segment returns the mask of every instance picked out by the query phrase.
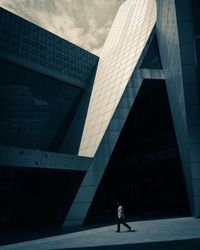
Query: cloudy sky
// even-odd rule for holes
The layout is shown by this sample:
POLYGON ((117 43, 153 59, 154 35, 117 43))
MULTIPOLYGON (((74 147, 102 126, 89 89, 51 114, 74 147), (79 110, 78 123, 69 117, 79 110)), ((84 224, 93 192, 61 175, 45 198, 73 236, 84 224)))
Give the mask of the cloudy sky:
POLYGON ((97 55, 99 54, 113 21, 119 7, 126 0, 0 0, 0 6, 9 10, 36 24, 81 47, 97 55))

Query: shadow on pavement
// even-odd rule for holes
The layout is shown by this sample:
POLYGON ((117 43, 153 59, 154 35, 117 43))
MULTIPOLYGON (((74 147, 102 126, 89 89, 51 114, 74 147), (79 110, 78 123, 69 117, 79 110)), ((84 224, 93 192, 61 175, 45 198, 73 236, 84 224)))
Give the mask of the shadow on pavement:
POLYGON ((126 250, 199 250, 200 248, 200 239, 188 239, 190 240, 185 240, 167 241, 161 242, 145 243, 129 244, 121 245, 103 246, 91 247, 71 248, 54 248, 50 250, 65 250, 63 249, 70 250, 101 250, 99 249, 106 250, 117 250, 121 249, 126 250))
POLYGON ((105 226, 109 226, 113 224, 101 224, 99 225, 84 226, 76 227, 71 227, 67 228, 63 227, 55 228, 49 228, 37 229, 39 228, 32 229, 26 228, 28 229, 9 230, 4 229, 0 229, 0 246, 4 245, 9 244, 19 243, 25 241, 35 240, 47 237, 58 236, 63 234, 67 234, 77 232, 93 229, 99 228, 105 226))
POLYGON ((120 233, 127 233, 136 232, 138 231, 133 229, 129 231, 120 231, 120 233))

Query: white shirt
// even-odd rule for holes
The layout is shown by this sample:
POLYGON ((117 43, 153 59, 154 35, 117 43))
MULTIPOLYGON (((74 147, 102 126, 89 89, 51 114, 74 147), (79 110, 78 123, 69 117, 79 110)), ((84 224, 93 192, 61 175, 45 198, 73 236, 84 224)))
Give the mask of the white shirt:
POLYGON ((124 217, 125 219, 124 210, 123 206, 120 205, 118 208, 118 212, 117 210, 118 214, 118 218, 120 219, 124 219, 124 217))

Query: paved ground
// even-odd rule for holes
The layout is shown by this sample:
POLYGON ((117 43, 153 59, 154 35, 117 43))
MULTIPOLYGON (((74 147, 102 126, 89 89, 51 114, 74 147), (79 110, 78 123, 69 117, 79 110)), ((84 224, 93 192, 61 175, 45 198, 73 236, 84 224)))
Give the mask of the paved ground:
POLYGON ((116 225, 109 226, 92 229, 56 236, 7 245, 0 246, 0 249, 32 250, 75 249, 86 249, 90 250, 95 249, 97 250, 102 249, 106 250, 123 249, 127 250, 131 249, 138 250, 167 250, 171 249, 175 250, 200 250, 200 219, 191 218, 190 216, 185 218, 167 219, 133 222, 129 222, 133 230, 130 232, 126 232, 126 228, 122 227, 121 233, 115 233, 116 225))

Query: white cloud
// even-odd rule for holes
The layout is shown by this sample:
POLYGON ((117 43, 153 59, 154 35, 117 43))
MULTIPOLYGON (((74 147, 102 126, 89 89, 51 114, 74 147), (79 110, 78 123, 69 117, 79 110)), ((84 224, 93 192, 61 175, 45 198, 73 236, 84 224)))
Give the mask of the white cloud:
POLYGON ((53 33, 54 33, 63 38, 98 55, 110 29, 112 22, 121 3, 126 0, 53 0, 1 0, 1 6, 15 13, 53 33))

